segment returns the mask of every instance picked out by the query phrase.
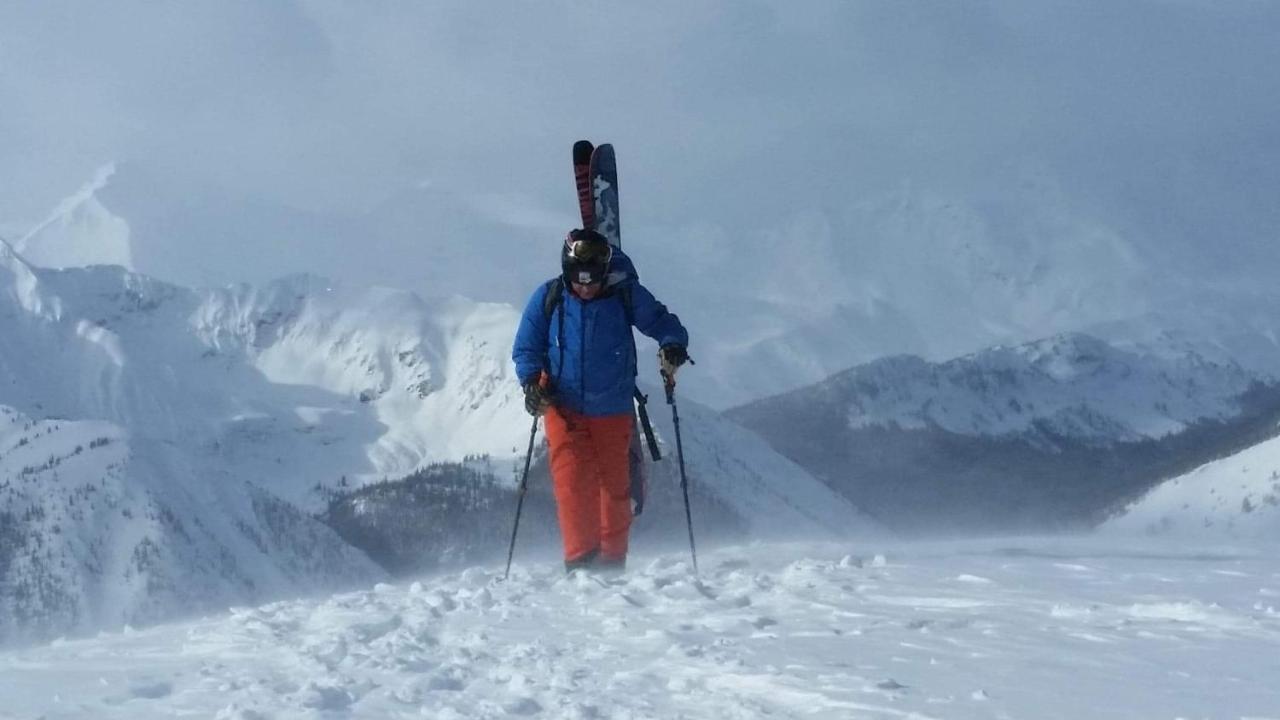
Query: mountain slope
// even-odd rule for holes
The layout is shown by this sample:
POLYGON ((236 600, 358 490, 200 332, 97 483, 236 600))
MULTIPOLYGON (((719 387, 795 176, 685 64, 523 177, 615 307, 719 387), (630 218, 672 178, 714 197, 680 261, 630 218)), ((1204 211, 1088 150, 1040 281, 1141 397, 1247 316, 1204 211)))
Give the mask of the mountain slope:
POLYGON ((1140 533, 1161 537, 1215 538, 1280 540, 1280 438, 1273 438, 1228 457, 1216 460, 1178 477, 1165 481, 1137 500, 1127 505, 1117 517, 1106 522, 1099 530, 1105 533, 1140 533))
POLYGON ((1242 448, 1271 436, 1280 413, 1280 390, 1233 363, 1215 361, 1178 347, 1162 353, 1123 350, 1086 335, 1067 335, 1016 347, 1000 347, 937 365, 912 357, 889 358, 845 371, 818 385, 744 406, 726 414, 766 438, 773 446, 890 526, 921 529, 1013 529, 1088 523, 1113 503, 1224 451, 1242 448))
POLYGON ((378 578, 380 571, 326 528, 263 490, 245 485, 214 488, 203 483, 209 477, 154 441, 133 442, 120 427, 100 421, 31 420, 12 410, 0 406, 0 597, 0 642, 42 638, 56 634, 153 621, 176 613, 216 610, 231 603, 269 598, 285 592, 309 593, 378 578))

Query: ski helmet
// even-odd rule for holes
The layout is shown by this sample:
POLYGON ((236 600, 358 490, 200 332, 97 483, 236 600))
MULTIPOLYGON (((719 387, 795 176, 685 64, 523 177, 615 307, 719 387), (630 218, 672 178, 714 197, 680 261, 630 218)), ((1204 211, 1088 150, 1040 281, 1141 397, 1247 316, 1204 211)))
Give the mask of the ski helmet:
POLYGON ((612 256, 612 247, 604 236, 594 230, 576 229, 568 233, 561 255, 562 272, 567 283, 577 283, 587 285, 603 282, 612 256))

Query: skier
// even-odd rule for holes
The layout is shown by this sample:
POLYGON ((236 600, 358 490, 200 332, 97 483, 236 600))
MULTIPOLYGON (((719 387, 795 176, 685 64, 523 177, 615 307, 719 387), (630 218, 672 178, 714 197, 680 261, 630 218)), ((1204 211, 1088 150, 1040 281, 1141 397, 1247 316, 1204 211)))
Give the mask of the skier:
POLYGON ((542 284, 528 300, 512 348, 516 374, 524 389, 526 409, 534 416, 545 414, 545 431, 550 447, 550 466, 567 571, 586 568, 624 569, 632 514, 629 480, 628 451, 633 425, 633 397, 637 365, 633 326, 659 343, 659 357, 664 373, 674 381, 675 370, 687 361, 687 332, 679 320, 642 285, 630 259, 594 230, 577 229, 569 232, 561 252, 561 276, 542 284))

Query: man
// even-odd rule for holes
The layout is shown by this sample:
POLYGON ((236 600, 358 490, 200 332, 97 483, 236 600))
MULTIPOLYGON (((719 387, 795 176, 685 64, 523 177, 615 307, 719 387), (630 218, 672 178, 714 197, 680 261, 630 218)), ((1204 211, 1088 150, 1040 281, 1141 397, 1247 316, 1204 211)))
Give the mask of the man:
POLYGON ((678 318, 641 285, 631 260, 594 230, 574 230, 568 235, 561 253, 562 276, 541 285, 528 301, 512 349, 517 374, 525 392, 526 408, 533 415, 545 414, 545 430, 550 447, 550 465, 567 570, 582 568, 622 569, 625 565, 632 514, 629 480, 628 449, 633 429, 633 397, 637 364, 632 326, 659 342, 663 371, 673 378, 675 370, 687 360, 687 333, 678 318))

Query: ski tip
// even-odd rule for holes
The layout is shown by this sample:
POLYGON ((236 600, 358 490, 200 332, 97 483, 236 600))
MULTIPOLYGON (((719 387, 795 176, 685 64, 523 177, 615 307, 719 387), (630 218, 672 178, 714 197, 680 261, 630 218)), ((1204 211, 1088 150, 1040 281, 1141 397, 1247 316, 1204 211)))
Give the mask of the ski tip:
POLYGON ((593 144, 587 140, 580 140, 574 143, 573 150, 573 158, 575 164, 584 164, 588 163, 591 155, 594 150, 593 144))
POLYGON ((591 157, 591 164, 594 173, 594 168, 602 168, 611 174, 616 174, 616 161, 614 149, 612 144, 606 143, 595 147, 591 157))

